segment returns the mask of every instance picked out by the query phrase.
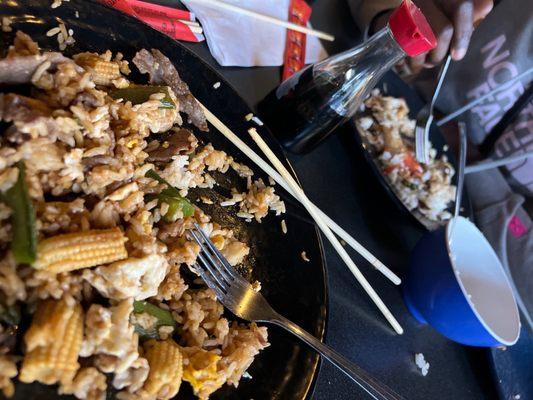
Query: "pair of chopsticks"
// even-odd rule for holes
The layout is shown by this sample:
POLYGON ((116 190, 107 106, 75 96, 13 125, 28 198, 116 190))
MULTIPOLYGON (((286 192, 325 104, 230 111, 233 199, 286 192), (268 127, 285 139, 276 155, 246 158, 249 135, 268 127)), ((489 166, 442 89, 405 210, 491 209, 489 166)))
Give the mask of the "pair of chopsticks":
POLYGON ((202 34, 203 30, 198 22, 195 20, 196 18, 194 14, 188 11, 161 5, 142 0, 126 0, 126 1, 137 15, 142 18, 155 19, 166 19, 186 25, 191 32, 198 34, 202 34))
POLYGON ((182 40, 192 42, 199 42, 204 40, 203 30, 195 18, 194 14, 188 11, 170 7, 163 6, 149 2, 140 0, 97 0, 109 7, 116 9, 126 14, 136 18, 149 25, 153 28, 176 40, 182 40))
POLYGON ((302 203, 326 237, 331 243, 357 280, 396 332, 402 335, 403 329, 358 268, 333 233, 334 232, 338 235, 389 279, 396 284, 400 284, 401 280, 366 249, 310 201, 303 191, 280 161, 269 148, 253 127, 248 132, 275 168, 275 170, 246 144, 221 121, 203 105, 201 105, 208 121, 240 150, 245 154, 260 168, 271 177, 290 194, 302 203))
POLYGON ((186 0, 186 2, 203 4, 230 11, 251 17, 273 24, 280 26, 312 36, 315 36, 327 41, 334 41, 334 36, 324 32, 312 29, 290 22, 282 20, 244 8, 218 0, 186 0))

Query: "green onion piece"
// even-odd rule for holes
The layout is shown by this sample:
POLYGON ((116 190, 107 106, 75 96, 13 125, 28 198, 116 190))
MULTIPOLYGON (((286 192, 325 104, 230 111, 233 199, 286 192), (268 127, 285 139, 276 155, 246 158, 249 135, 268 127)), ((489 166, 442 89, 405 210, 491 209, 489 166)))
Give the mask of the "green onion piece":
POLYGON ((406 180, 402 180, 402 182, 401 183, 406 187, 412 190, 416 190, 417 189, 417 185, 406 180))
POLYGON ((145 176, 167 185, 167 188, 163 189, 157 196, 160 202, 168 203, 169 207, 167 213, 163 216, 163 220, 168 223, 175 222, 181 212, 185 218, 194 215, 195 209, 193 205, 187 199, 180 195, 179 190, 172 185, 153 170, 148 170, 145 176))
POLYGON ((114 99, 122 99, 125 101, 131 101, 132 104, 140 104, 149 100, 150 96, 157 93, 161 93, 166 94, 164 98, 160 100, 161 104, 159 108, 166 109, 175 109, 176 106, 170 95, 168 86, 159 86, 137 85, 132 85, 126 88, 112 90, 107 94, 114 99))
POLYGON ((175 321, 170 312, 153 304, 146 301, 134 301, 133 305, 134 313, 147 313, 157 318, 159 325, 164 325, 171 326, 175 325, 175 321))
POLYGON ((158 319, 153 328, 148 330, 141 326, 135 324, 135 331, 143 338, 152 338, 156 339, 159 338, 158 328, 162 326, 175 326, 175 321, 169 311, 161 308, 146 301, 133 301, 133 312, 137 314, 146 313, 158 319))
POLYGON ((35 213, 32 202, 29 196, 25 178, 25 164, 20 160, 16 165, 19 171, 17 182, 2 196, 2 201, 6 203, 13 211, 11 218, 13 229, 13 238, 11 244, 11 250, 17 263, 23 263, 30 264, 34 262, 36 258, 37 239, 36 220, 35 213))

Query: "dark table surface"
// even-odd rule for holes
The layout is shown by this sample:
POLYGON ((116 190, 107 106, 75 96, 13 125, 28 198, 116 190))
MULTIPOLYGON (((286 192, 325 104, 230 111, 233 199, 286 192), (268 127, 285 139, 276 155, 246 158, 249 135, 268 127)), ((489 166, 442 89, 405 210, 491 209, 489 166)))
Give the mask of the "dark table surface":
MULTIPOLYGON (((497 397, 485 350, 467 348, 448 341, 431 328, 417 323, 404 306, 400 289, 389 282, 352 250, 350 254, 404 328, 406 333, 401 336, 395 334, 330 245, 326 242, 325 249, 328 269, 329 299, 329 312, 326 342, 334 348, 390 386, 407 399, 492 399, 497 397), (423 377, 414 363, 414 353, 423 353, 431 366, 427 376, 423 377)), ((410 250, 420 236, 420 231, 398 215, 393 203, 383 198, 384 194, 355 150, 349 136, 351 132, 342 130, 313 152, 301 157, 289 156, 308 196, 317 205, 401 276, 405 268, 410 250)), ((280 82, 280 68, 221 68, 211 57, 205 44, 188 44, 188 47, 217 69, 252 107, 280 82)), ((314 3, 313 23, 316 28, 336 34, 335 44, 326 47, 331 54, 354 44, 360 36, 353 27, 345 0, 319 0, 314 3)), ((312 398, 318 400, 368 398, 355 384, 328 363, 323 361, 312 398)))

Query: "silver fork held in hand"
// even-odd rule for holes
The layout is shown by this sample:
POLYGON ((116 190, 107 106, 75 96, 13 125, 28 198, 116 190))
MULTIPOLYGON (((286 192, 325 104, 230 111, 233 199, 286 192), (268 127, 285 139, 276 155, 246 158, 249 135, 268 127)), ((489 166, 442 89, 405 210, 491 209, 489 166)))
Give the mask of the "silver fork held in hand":
POLYGON ((417 161, 425 164, 429 163, 429 149, 430 151, 429 134, 434 117, 434 109, 436 101, 438 97, 448 69, 452 59, 449 53, 440 69, 436 85, 433 96, 429 105, 427 105, 421 109, 417 115, 415 130, 415 156, 417 161))
POLYGON ((195 267, 200 275, 206 283, 215 293, 219 301, 236 316, 248 321, 268 323, 278 325, 299 338, 331 362, 353 380, 373 398, 377 400, 401 400, 401 397, 385 385, 379 382, 362 369, 351 362, 291 321, 274 311, 265 298, 254 290, 249 282, 244 279, 228 262, 197 224, 189 231, 190 235, 201 248, 195 267))

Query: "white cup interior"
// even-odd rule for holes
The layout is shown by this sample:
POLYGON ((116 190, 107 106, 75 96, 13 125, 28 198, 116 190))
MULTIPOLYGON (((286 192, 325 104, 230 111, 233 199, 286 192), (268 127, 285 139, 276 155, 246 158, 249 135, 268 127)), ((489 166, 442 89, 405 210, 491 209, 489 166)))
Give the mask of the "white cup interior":
POLYGON ((513 345, 518 339, 520 328, 519 314, 512 288, 503 267, 494 250, 484 236, 473 223, 462 217, 458 217, 448 223, 446 235, 448 251, 455 275, 464 294, 473 311, 487 331, 502 344, 513 345))

